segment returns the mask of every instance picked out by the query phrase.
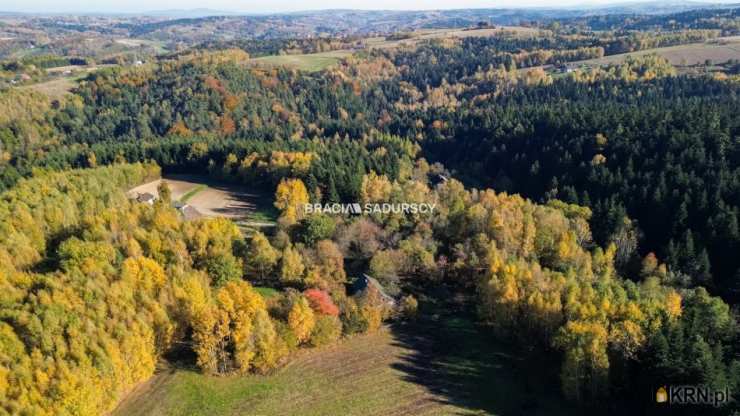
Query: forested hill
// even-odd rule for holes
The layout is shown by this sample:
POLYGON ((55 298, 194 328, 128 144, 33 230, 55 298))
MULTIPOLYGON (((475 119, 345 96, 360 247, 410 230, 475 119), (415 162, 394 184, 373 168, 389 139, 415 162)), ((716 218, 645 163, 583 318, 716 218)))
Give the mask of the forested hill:
MULTIPOLYGON (((737 85, 686 78, 667 78, 662 80, 630 85, 620 82, 606 82, 598 90, 587 85, 557 83, 547 87, 522 90, 500 100, 489 109, 475 113, 458 121, 453 140, 441 140, 427 147, 449 165, 475 178, 488 177, 497 188, 523 193, 537 199, 554 197, 593 207, 595 238, 602 242, 626 237, 644 250, 652 250, 697 283, 710 286, 728 295, 738 292, 738 259, 733 254, 740 250, 737 217, 740 198, 739 148, 737 139, 739 130, 737 85), (636 221, 624 222, 625 214, 636 221)), ((626 256, 621 261, 629 267, 630 258, 626 256)))
MULTIPOLYGON (((731 300, 740 288, 739 259, 733 255, 740 247, 738 226, 740 145, 738 141, 738 84, 735 80, 700 76, 677 76, 672 66, 660 58, 633 59, 605 70, 583 70, 556 79, 540 70, 518 71, 513 68, 588 56, 595 47, 584 45, 583 40, 557 41, 562 49, 538 51, 548 40, 466 38, 454 44, 434 42, 409 50, 376 51, 315 75, 281 69, 243 69, 244 52, 232 51, 186 57, 153 70, 108 71, 92 75, 60 109, 38 109, 38 123, 26 123, 15 131, 32 131, 37 143, 14 142, 11 128, 7 146, 14 153, 49 140, 65 142, 69 151, 55 150, 46 163, 85 163, 86 157, 74 156, 78 146, 106 142, 101 160, 113 160, 111 143, 145 141, 149 147, 164 137, 248 138, 269 141, 330 137, 367 138, 378 132, 397 134, 417 142, 426 154, 476 184, 486 184, 538 200, 557 198, 592 207, 596 242, 620 242, 619 266, 634 271, 641 257, 652 251, 669 263, 687 285, 701 284, 731 300), (521 51, 526 47, 540 52, 521 51)), ((11 181, 37 157, 33 151, 3 171, 4 181, 11 181)), ((334 180, 323 191, 333 199, 357 194, 351 191, 337 191, 334 180)), ((204 165, 212 157, 217 165, 228 156, 228 148, 213 156, 200 157, 204 165)), ((156 157, 162 164, 173 165, 172 156, 156 157)))
POLYGON ((118 28, 128 29, 131 36, 160 38, 169 34, 188 38, 187 32, 200 33, 200 28, 212 28, 211 35, 202 31, 201 36, 210 40, 231 38, 220 34, 240 34, 242 38, 270 39, 306 35, 318 36, 328 34, 332 36, 349 35, 366 35, 376 33, 388 33, 425 29, 474 26, 481 22, 499 25, 537 24, 541 22, 559 21, 570 22, 587 22, 594 30, 613 29, 626 20, 630 21, 629 28, 638 29, 652 28, 656 23, 663 24, 671 20, 685 23, 687 18, 715 17, 718 9, 734 9, 740 4, 716 4, 685 1, 669 2, 636 2, 604 7, 554 8, 492 8, 412 11, 336 10, 323 10, 278 14, 237 16, 226 14, 189 18, 164 19, 152 22, 119 24, 118 28), (678 19, 672 19, 672 15, 682 13, 678 19), (610 21, 609 27, 603 24, 610 21))
POLYGON ((703 9, 681 11, 677 10, 668 15, 652 15, 648 14, 638 15, 620 14, 578 17, 560 20, 565 24, 576 24, 585 25, 594 30, 652 30, 661 29, 666 30, 689 29, 721 29, 734 30, 738 29, 737 17, 740 12, 740 4, 722 6, 727 8, 723 10, 703 9))

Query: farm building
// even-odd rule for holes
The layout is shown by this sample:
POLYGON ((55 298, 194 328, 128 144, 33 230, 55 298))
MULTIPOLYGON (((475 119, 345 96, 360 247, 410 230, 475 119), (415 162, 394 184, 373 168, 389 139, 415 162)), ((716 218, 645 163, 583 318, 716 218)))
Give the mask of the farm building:
POLYGON ((153 205, 157 198, 156 196, 150 193, 140 193, 136 198, 137 201, 142 203, 146 203, 152 205, 153 205))
POLYGON ((182 215, 185 220, 193 220, 202 217, 202 214, 194 207, 188 204, 184 203, 180 201, 173 201, 172 206, 182 215))
MULTIPOLYGON (((170 205, 180 213, 185 220, 193 220, 202 217, 202 213, 192 206, 186 203, 179 201, 173 201, 170 205)), ((130 193, 129 198, 134 199, 139 202, 153 205, 157 201, 158 197, 151 193, 145 192, 143 193, 136 193, 132 195, 130 193)))
POLYGON ((361 296, 368 290, 376 290, 381 298, 388 306, 392 308, 396 306, 396 299, 387 294, 382 284, 376 279, 366 274, 364 274, 352 284, 349 291, 352 296, 361 296))

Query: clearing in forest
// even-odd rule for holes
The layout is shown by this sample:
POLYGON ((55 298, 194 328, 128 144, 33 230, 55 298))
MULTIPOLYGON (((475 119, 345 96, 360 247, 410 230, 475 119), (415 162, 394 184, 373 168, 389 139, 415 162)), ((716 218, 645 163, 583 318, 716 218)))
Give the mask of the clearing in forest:
POLYGON ((241 225, 252 226, 271 226, 276 216, 276 212, 269 197, 256 190, 251 190, 246 187, 235 184, 215 181, 203 176, 182 174, 166 175, 162 178, 136 187, 129 191, 130 196, 147 193, 158 196, 158 188, 162 180, 166 181, 171 191, 173 201, 180 201, 196 208, 201 215, 208 217, 224 217, 229 218, 241 225))
POLYGON ((735 36, 716 39, 701 43, 696 43, 651 49, 621 54, 607 56, 600 58, 576 62, 573 64, 599 65, 603 65, 623 62, 629 56, 637 57, 652 54, 657 54, 665 58, 674 66, 685 66, 702 65, 708 60, 712 61, 714 64, 723 63, 733 59, 740 60, 740 36, 735 36))
POLYGON ((21 89, 35 90, 36 91, 42 93, 51 99, 60 99, 71 92, 77 85, 78 80, 82 77, 76 75, 72 77, 65 77, 53 79, 51 80, 19 87, 21 89))
POLYGON ((267 56, 251 59, 250 63, 260 66, 265 66, 269 67, 276 66, 283 66, 309 72, 314 72, 322 70, 336 64, 342 59, 352 55, 353 52, 349 50, 337 50, 334 51, 310 54, 282 55, 267 56))
POLYGON ((386 37, 380 37, 366 38, 364 42, 367 48, 393 48, 406 45, 412 46, 423 40, 436 39, 478 37, 505 36, 503 35, 518 37, 534 37, 542 33, 549 33, 549 31, 536 28, 517 26, 494 26, 496 27, 463 29, 459 28, 425 29, 407 33, 405 38, 399 39, 389 39, 386 37))
MULTIPOLYGON (((392 48, 407 45, 414 45, 420 41, 432 39, 476 37, 485 37, 509 34, 518 37, 533 37, 544 31, 535 28, 512 26, 498 26, 494 28, 458 29, 426 29, 409 33, 407 38, 399 39, 388 39, 384 37, 375 37, 367 38, 362 42, 367 49, 380 48, 392 48)), ((341 60, 352 55, 356 51, 348 49, 308 54, 282 55, 273 55, 250 59, 250 64, 267 67, 282 66, 309 72, 314 72, 326 69, 336 64, 341 60)))
POLYGON ((380 416, 421 415, 578 415, 578 411, 561 399, 555 360, 538 354, 526 354, 491 337, 490 330, 476 326, 472 317, 454 312, 426 315, 411 323, 397 323, 370 334, 353 336, 323 348, 298 351, 286 366, 269 375, 256 375, 213 377, 204 375, 186 365, 164 365, 154 377, 130 394, 111 415, 116 416, 228 416, 259 415, 263 416, 376 415, 380 416))
POLYGON ((62 67, 49 68, 46 72, 52 75, 57 75, 62 74, 66 71, 71 71, 70 75, 64 75, 40 82, 21 86, 17 88, 34 90, 43 93, 51 99, 60 99, 71 92, 75 88, 77 87, 80 80, 86 77, 89 73, 94 72, 100 69, 114 66, 116 65, 105 65, 75 66, 71 65, 62 67))

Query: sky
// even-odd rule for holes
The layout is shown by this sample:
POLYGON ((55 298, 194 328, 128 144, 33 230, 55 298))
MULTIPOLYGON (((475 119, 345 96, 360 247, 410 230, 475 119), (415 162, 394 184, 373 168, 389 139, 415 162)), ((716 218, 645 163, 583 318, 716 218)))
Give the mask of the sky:
MULTIPOLYGON (((340 8, 369 10, 373 9, 404 10, 467 8, 535 7, 563 7, 586 4, 591 5, 602 5, 612 3, 625 3, 625 0, 460 0, 259 0, 92 0, 0 0, 0 11, 15 11, 55 13, 60 12, 141 12, 176 9, 178 10, 204 8, 223 11, 255 13, 283 12, 340 8)), ((713 3, 735 2, 738 0, 714 0, 713 3)))

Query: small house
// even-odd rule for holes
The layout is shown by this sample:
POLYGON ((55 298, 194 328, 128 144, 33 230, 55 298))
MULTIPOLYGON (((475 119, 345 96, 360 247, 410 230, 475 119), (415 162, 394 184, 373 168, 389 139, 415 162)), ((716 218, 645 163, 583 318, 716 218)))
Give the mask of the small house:
POLYGON ((179 210, 184 220, 188 221, 197 219, 201 217, 202 215, 196 208, 190 205, 186 205, 179 210))
POLYGON ((389 295, 385 290, 381 283, 376 279, 366 274, 364 274, 352 284, 350 288, 350 294, 353 296, 360 296, 368 290, 376 290, 380 297, 386 305, 392 308, 396 307, 396 299, 389 295))
POLYGON ((171 205, 182 215, 183 219, 188 220, 193 220, 201 217, 202 215, 196 208, 190 205, 180 201, 173 201, 171 205))
POLYGON ((136 197, 137 201, 141 203, 145 203, 151 205, 153 205, 157 198, 156 196, 150 193, 141 193, 136 197))

